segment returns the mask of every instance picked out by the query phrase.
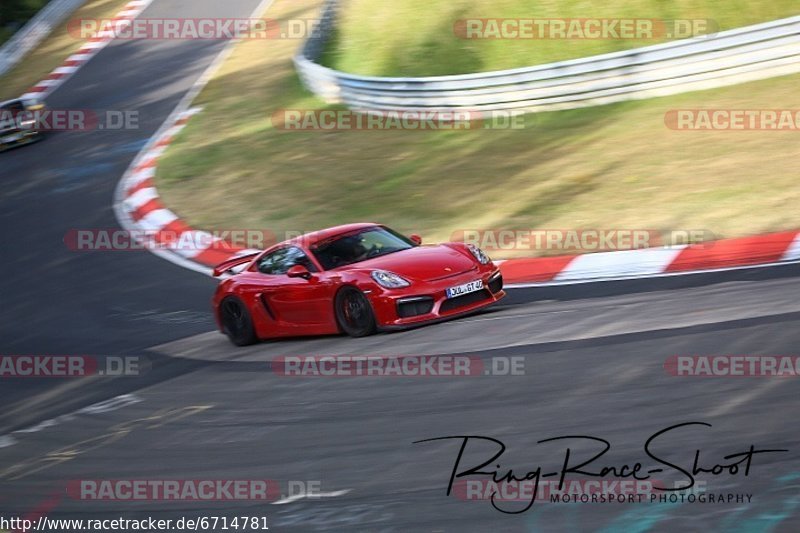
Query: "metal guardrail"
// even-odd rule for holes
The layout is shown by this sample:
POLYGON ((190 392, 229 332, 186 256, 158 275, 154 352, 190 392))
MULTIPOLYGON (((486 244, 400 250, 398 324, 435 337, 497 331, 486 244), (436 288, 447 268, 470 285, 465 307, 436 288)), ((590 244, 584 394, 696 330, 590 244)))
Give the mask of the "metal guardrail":
POLYGON ((5 73, 21 60, 24 55, 34 48, 57 26, 87 0, 52 0, 42 9, 11 38, 0 49, 0 75, 5 73))
POLYGON ((458 110, 510 110, 543 111, 574 108, 688 92, 800 72, 800 16, 793 17, 722 32, 712 36, 698 37, 624 51, 516 69, 460 75, 425 77, 379 77, 353 75, 322 66, 318 61, 333 29, 339 4, 337 0, 329 0, 324 5, 319 30, 305 44, 293 60, 300 78, 308 89, 330 103, 343 103, 351 108, 365 110, 449 111, 458 110))

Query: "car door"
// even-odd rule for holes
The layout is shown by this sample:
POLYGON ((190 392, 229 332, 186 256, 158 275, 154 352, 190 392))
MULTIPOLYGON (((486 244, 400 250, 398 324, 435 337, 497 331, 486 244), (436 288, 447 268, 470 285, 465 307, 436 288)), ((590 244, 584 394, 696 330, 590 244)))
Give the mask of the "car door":
POLYGON ((269 313, 286 327, 306 327, 335 325, 332 300, 334 291, 333 284, 324 272, 320 273, 316 266, 302 249, 296 246, 284 246, 260 258, 257 264, 258 271, 264 276, 268 276, 270 283, 265 284, 262 293, 262 301, 267 307, 269 313), (309 279, 287 277, 287 271, 294 265, 304 265, 312 274, 309 279))

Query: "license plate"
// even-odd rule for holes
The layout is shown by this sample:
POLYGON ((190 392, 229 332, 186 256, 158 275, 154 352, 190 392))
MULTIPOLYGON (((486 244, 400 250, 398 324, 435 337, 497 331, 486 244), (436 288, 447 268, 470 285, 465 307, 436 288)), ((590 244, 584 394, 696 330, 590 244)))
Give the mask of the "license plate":
POLYGON ((475 292, 482 290, 484 287, 483 280, 476 280, 460 285, 452 287, 446 289, 446 298, 452 298, 475 292))

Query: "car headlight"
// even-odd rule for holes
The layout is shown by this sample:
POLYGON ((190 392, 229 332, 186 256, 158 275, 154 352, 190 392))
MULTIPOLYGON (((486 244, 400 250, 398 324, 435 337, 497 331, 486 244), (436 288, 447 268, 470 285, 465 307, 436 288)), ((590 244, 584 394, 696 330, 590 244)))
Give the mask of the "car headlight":
POLYGON ((482 264, 488 264, 491 260, 488 255, 475 245, 469 244, 467 246, 474 257, 482 264))
POLYGON ((23 99, 22 102, 25 107, 27 111, 35 111, 40 110, 45 108, 44 104, 39 100, 35 98, 31 98, 29 99, 23 99))
POLYGON ((380 270, 376 270, 371 273, 372 278, 380 285, 385 288, 397 288, 406 287, 410 285, 408 281, 396 274, 388 271, 380 270))

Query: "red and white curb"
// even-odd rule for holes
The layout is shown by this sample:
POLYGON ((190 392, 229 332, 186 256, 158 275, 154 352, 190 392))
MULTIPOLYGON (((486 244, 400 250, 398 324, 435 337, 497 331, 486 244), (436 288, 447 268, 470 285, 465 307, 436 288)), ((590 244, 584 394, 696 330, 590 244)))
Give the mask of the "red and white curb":
MULTIPOLYGON (((150 139, 134 160, 118 184, 114 197, 114 209, 116 217, 122 228, 131 232, 146 231, 160 245, 147 248, 153 253, 179 266, 211 276, 213 267, 229 258, 254 251, 233 246, 209 233, 191 228, 161 202, 154 183, 154 178, 157 161, 175 137, 186 125, 189 119, 202 109, 190 105, 226 59, 238 41, 234 39, 229 41, 180 101, 161 127, 150 139), (160 239, 158 232, 164 232, 160 239)), ((254 18, 267 10, 274 0, 262 0, 249 17, 254 18)))
MULTIPOLYGON (((100 32, 96 36, 91 38, 77 51, 66 59, 60 66, 55 69, 44 79, 28 90, 22 97, 29 99, 43 99, 68 79, 114 39, 114 31, 109 30, 100 32)), ((112 18, 114 22, 133 21, 153 0, 131 0, 112 18)))
MULTIPOLYGON (((685 245, 556 257, 509 259, 495 262, 500 266, 506 285, 519 287, 590 282, 675 275, 781 264, 800 261, 800 231, 787 231, 770 234, 709 242, 698 245, 685 245)), ((118 189, 117 215, 124 229, 154 232, 163 231, 169 241, 159 242, 157 233, 155 240, 162 246, 151 251, 183 266, 210 275, 214 266, 234 256, 255 251, 232 246, 208 233, 191 228, 161 202, 153 180, 158 159, 199 108, 194 108, 176 114, 152 140, 123 178, 118 189)))
POLYGON ((788 231, 755 236, 714 241, 696 245, 685 245, 545 258, 528 258, 505 260, 501 265, 505 282, 519 286, 535 286, 545 284, 563 284, 667 276, 738 269, 791 263, 800 261, 800 231, 788 231))
POLYGON ((117 213, 124 228, 134 232, 138 230, 153 235, 153 242, 160 248, 152 250, 160 255, 170 255, 175 262, 185 266, 190 263, 197 267, 192 269, 209 274, 214 266, 240 253, 248 253, 253 251, 234 246, 206 232, 193 229, 162 204, 155 186, 154 178, 157 161, 175 137, 186 125, 191 116, 200 111, 200 108, 192 108, 175 116, 169 126, 162 132, 157 134, 123 178, 118 189, 120 200, 117 204, 117 213))

